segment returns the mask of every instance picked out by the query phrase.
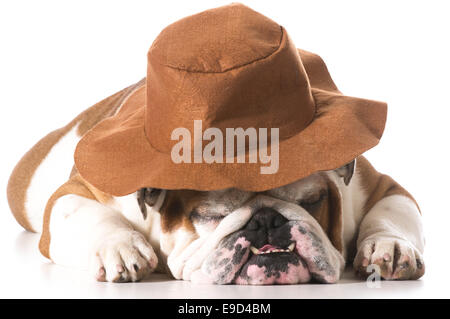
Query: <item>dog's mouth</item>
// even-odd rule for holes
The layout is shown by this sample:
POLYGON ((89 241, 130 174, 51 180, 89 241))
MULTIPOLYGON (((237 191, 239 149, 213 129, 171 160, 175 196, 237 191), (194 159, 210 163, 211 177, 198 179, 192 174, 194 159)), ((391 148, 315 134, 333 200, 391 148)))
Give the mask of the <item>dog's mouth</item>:
POLYGON ((269 244, 264 245, 258 249, 254 246, 250 246, 250 252, 247 260, 243 265, 233 282, 237 284, 250 285, 288 284, 306 283, 311 280, 311 276, 306 264, 295 251, 296 246, 296 242, 292 242, 286 246, 281 246, 269 244))
POLYGON ((250 248, 251 252, 255 255, 269 254, 278 253, 292 253, 295 247, 295 243, 294 242, 284 249, 270 244, 267 244, 262 247, 258 249, 253 246, 250 246, 250 248))

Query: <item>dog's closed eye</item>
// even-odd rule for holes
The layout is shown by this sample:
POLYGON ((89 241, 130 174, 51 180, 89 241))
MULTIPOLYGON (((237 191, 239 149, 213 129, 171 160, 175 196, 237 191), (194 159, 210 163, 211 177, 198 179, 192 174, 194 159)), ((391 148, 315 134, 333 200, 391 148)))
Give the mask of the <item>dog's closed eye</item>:
POLYGON ((328 195, 326 191, 325 190, 314 194, 304 199, 298 200, 297 203, 310 213, 315 211, 319 208, 323 201, 328 195))
POLYGON ((222 220, 225 216, 219 214, 209 213, 200 213, 196 210, 194 210, 190 213, 189 217, 191 221, 192 222, 203 223, 214 222, 218 222, 222 220))

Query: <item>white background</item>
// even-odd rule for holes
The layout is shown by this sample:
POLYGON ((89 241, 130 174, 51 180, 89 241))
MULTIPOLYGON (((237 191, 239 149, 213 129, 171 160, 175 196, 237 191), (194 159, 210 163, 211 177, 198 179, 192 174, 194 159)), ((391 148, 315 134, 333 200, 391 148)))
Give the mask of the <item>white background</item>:
POLYGON ((0 131, 1 141, 0 172, 0 271, 2 278, 0 297, 272 297, 450 297, 449 287, 450 187, 448 140, 450 136, 450 103, 448 98, 450 81, 450 8, 445 1, 241 1, 285 27, 298 47, 320 54, 327 64, 331 74, 340 90, 348 95, 387 101, 389 106, 387 126, 380 145, 366 154, 377 169, 392 176, 415 196, 423 212, 427 243, 425 258, 427 273, 419 282, 383 282, 381 289, 368 289, 365 284, 348 280, 333 286, 224 287, 196 286, 181 282, 171 282, 158 277, 157 282, 118 285, 95 283, 84 273, 49 264, 37 251, 38 236, 24 233, 12 217, 6 202, 6 186, 9 175, 15 164, 36 141, 50 131, 64 125, 87 107, 144 77, 146 69, 146 51, 162 28, 182 17, 228 3, 224 1, 0 1, 0 131))

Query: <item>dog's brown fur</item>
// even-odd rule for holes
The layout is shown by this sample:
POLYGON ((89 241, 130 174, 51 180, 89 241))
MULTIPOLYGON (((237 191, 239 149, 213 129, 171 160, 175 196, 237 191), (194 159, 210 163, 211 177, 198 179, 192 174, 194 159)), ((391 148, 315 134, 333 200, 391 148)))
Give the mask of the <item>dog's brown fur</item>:
POLYGON ((49 153, 54 145, 74 127, 78 124, 77 132, 80 136, 84 135, 88 130, 104 119, 114 114, 132 91, 145 84, 145 78, 137 83, 130 86, 97 103, 80 114, 65 126, 50 133, 42 139, 28 151, 16 165, 10 177, 7 188, 7 195, 10 208, 14 216, 20 225, 29 231, 36 232, 30 224, 25 209, 26 193, 35 172, 43 160, 49 153))

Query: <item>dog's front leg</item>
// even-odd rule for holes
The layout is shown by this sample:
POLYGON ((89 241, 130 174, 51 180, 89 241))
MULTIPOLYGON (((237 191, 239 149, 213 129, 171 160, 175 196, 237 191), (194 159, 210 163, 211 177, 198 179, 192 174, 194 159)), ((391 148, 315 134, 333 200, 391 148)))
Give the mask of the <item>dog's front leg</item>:
POLYGON ((53 207, 48 229, 50 239, 49 246, 49 256, 55 263, 69 266, 73 266, 88 269, 97 280, 118 282, 135 281, 142 279, 145 275, 154 270, 157 264, 157 257, 154 251, 142 234, 134 229, 121 213, 106 206, 94 200, 72 194, 63 196, 56 201, 53 207))
POLYGON ((408 197, 401 195, 393 195, 381 199, 367 214, 361 222, 357 244, 357 253, 354 263, 354 268, 359 275, 365 277, 377 269, 375 268, 368 268, 369 265, 378 265, 381 277, 390 280, 394 280, 419 279, 424 273, 425 268, 422 256, 424 247, 424 240, 420 213, 414 201, 408 197))

